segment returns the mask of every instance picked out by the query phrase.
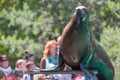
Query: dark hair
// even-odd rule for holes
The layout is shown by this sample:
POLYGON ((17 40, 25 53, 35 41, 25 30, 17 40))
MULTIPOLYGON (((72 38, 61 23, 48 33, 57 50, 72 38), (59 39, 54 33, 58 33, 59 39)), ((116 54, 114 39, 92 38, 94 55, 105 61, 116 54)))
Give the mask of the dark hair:
POLYGON ((27 59, 33 56, 34 56, 34 55, 25 50, 24 52, 25 54, 25 59, 27 59))
POLYGON ((21 70, 14 70, 13 73, 15 76, 16 77, 20 76, 21 78, 23 75, 23 71, 21 70))
POLYGON ((7 56, 5 55, 0 55, 0 62, 5 61, 3 60, 8 60, 7 56))

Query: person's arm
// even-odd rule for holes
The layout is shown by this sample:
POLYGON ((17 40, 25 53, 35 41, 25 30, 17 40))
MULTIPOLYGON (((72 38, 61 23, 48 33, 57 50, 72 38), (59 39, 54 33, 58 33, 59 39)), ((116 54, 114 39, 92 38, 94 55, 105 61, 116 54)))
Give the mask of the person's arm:
POLYGON ((66 64, 65 65, 65 66, 63 70, 65 71, 70 70, 72 70, 72 68, 66 64))
POLYGON ((46 61, 44 56, 41 60, 40 65, 40 69, 45 69, 46 67, 46 61))

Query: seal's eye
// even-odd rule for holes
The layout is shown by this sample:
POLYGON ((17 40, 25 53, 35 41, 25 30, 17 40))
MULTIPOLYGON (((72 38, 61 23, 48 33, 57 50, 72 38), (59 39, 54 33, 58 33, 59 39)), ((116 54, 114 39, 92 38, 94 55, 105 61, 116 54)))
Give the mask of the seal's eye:
POLYGON ((86 16, 87 12, 87 11, 84 7, 83 11, 83 15, 84 13, 86 16))

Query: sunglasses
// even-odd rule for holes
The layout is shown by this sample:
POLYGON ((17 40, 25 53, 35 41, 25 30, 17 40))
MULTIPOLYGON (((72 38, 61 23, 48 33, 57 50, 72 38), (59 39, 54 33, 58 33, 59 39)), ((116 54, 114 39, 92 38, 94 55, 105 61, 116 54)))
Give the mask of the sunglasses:
POLYGON ((7 59, 3 60, 0 61, 0 62, 4 62, 9 60, 7 59))
POLYGON ((23 77, 23 74, 20 74, 15 77, 23 77))

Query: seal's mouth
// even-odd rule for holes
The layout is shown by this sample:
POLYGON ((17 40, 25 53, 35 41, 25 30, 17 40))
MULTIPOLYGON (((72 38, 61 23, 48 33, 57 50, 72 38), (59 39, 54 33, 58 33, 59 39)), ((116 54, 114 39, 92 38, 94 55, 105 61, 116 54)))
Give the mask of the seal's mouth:
POLYGON ((82 19, 76 12, 76 16, 75 19, 79 25, 82 21, 82 19))
POLYGON ((84 6, 80 6, 76 7, 76 17, 75 17, 78 24, 79 24, 86 19, 87 16, 86 9, 84 6))

